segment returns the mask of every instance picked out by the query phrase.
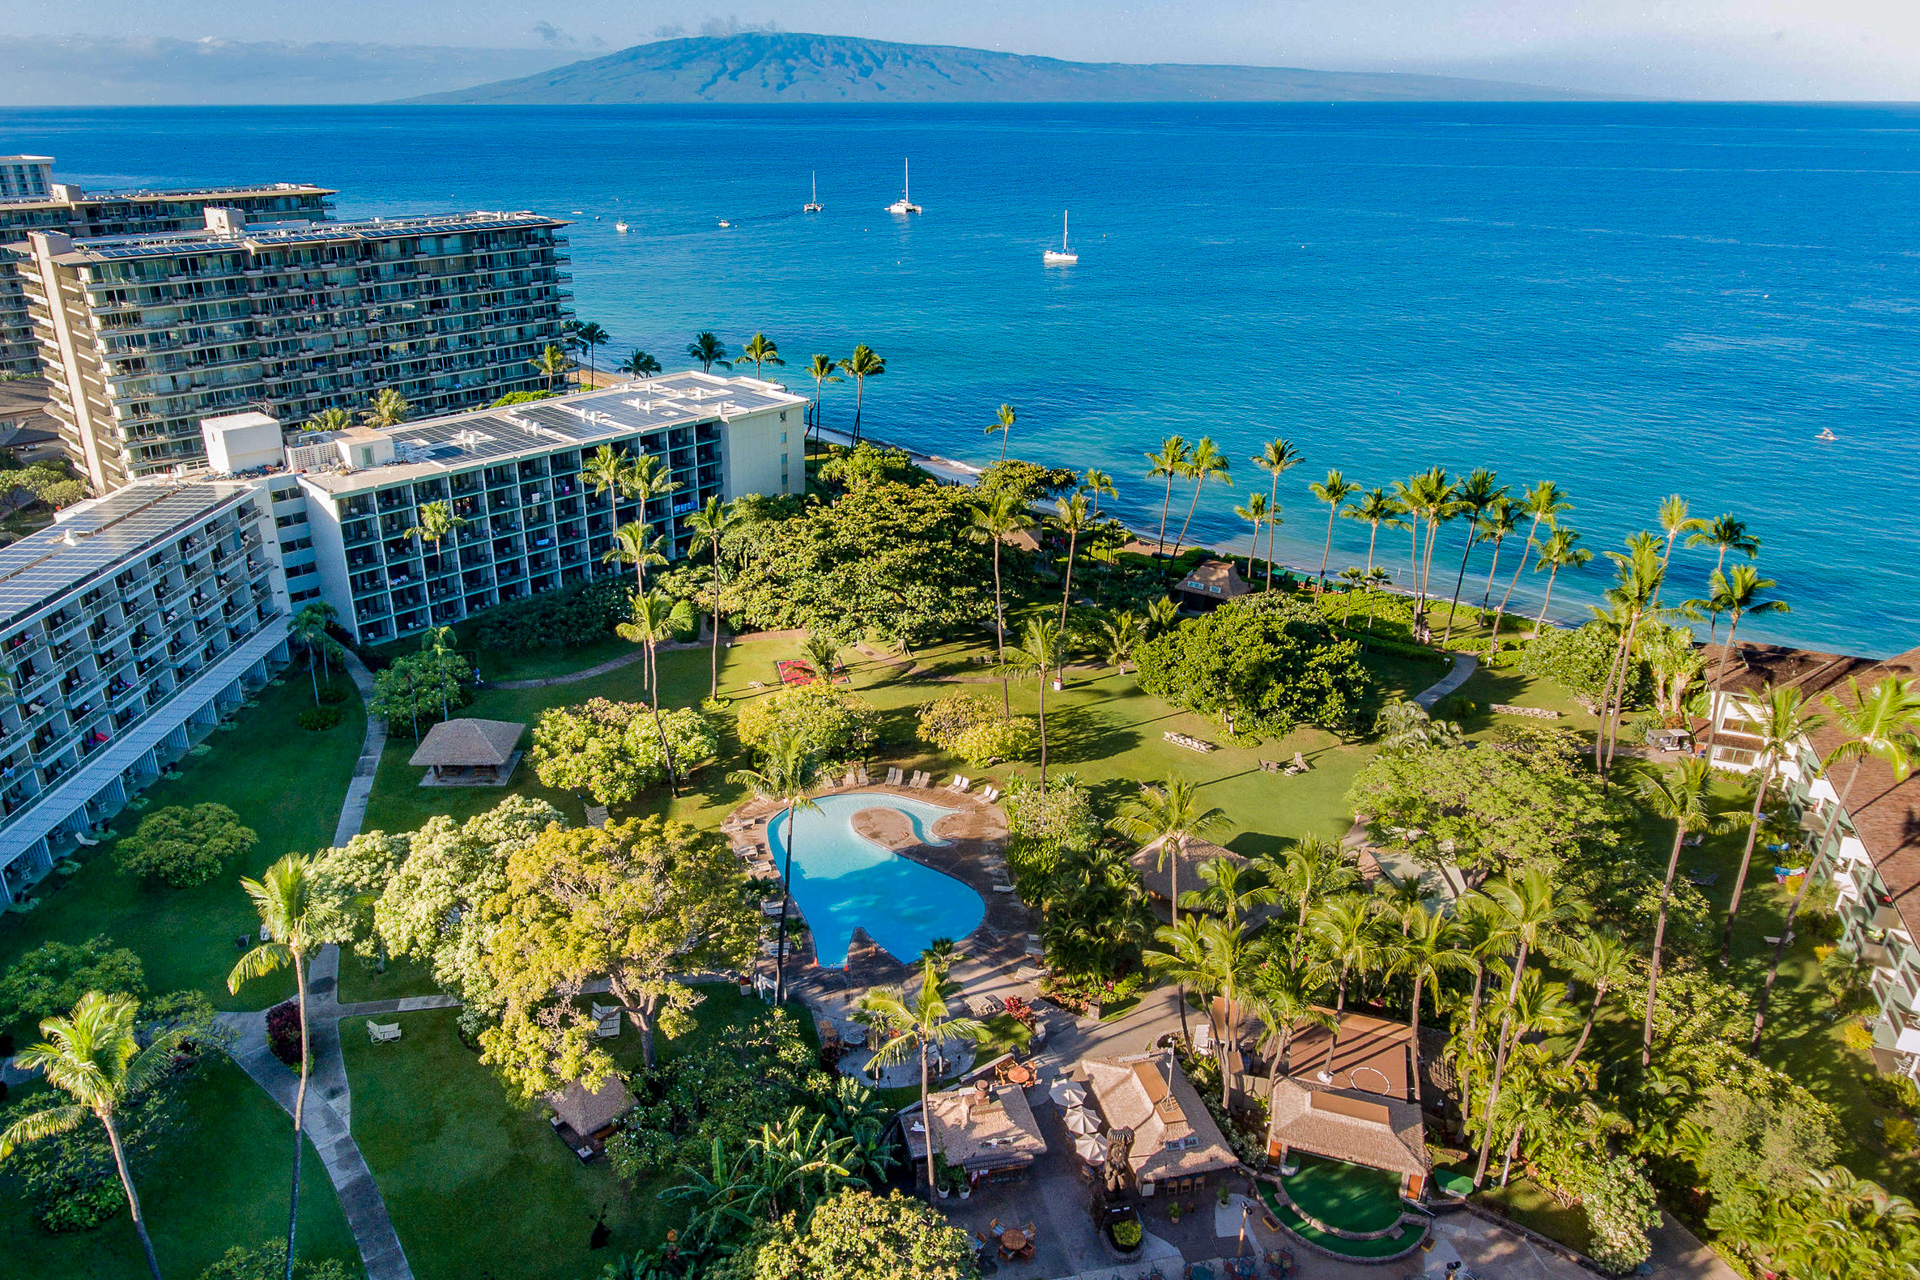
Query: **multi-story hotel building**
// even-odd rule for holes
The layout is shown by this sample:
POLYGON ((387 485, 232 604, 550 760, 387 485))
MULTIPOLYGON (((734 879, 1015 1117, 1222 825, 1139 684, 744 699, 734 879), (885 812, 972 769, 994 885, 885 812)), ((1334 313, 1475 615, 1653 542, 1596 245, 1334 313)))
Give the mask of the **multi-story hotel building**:
POLYGON ((189 749, 287 659, 288 602, 271 509, 274 487, 293 489, 290 478, 246 482, 151 480, 61 512, 58 523, 0 549, 0 893, 0 906, 10 904, 145 785, 189 749))
POLYGON ((200 419, 254 409, 291 427, 327 408, 362 409, 376 392, 390 387, 406 397, 417 415, 459 411, 544 384, 531 363, 544 347, 561 339, 569 297, 561 221, 529 213, 477 213, 336 223, 248 226, 239 214, 209 206, 203 231, 78 241, 63 233, 35 232, 25 292, 53 390, 52 406, 68 448, 97 492, 203 459, 200 419))
MULTIPOLYGON (((1841 946, 1869 966, 1875 1058, 1882 1070, 1920 1079, 1920 877, 1920 773, 1901 778, 1880 758, 1864 758, 1855 777, 1853 760, 1838 764, 1830 775, 1822 765, 1846 735, 1829 719, 1775 765, 1775 783, 1796 810, 1809 837, 1809 865, 1817 861, 1834 887, 1843 928, 1841 946)), ((1851 705, 1850 676, 1864 692, 1884 678, 1920 678, 1920 649, 1882 661, 1761 645, 1743 645, 1730 662, 1726 690, 1715 710, 1717 730, 1711 758, 1717 767, 1745 772, 1763 764, 1753 732, 1769 687, 1793 687, 1816 703, 1824 696, 1851 705)), ((1707 652, 1708 672, 1716 671, 1724 649, 1711 646, 1707 652)), ((1706 742, 1704 728, 1695 739, 1706 742)))
POLYGON ((0 156, 0 373, 35 374, 43 371, 23 282, 31 259, 30 234, 35 231, 60 233, 76 240, 137 235, 172 234, 203 229, 208 206, 238 210, 246 224, 327 220, 334 190, 308 184, 272 183, 175 190, 146 190, 93 193, 51 179, 51 157, 0 156))

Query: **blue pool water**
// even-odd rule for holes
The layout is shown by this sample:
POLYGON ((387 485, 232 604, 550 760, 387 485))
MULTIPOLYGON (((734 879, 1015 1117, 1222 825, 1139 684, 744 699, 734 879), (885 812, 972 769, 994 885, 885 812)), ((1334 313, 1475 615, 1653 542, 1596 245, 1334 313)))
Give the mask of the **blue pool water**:
MULTIPOLYGON (((833 968, 844 964, 856 926, 898 960, 910 964, 935 937, 963 938, 982 922, 985 904, 974 890, 950 877, 904 858, 858 834, 851 825, 855 814, 871 808, 891 808, 906 816, 919 843, 938 846, 950 843, 931 834, 934 823, 957 810, 920 800, 879 793, 850 793, 818 797, 819 811, 793 814, 791 895, 812 931, 819 963, 833 968)), ((780 813, 769 824, 770 845, 779 866, 785 867, 788 847, 788 814, 780 813)))

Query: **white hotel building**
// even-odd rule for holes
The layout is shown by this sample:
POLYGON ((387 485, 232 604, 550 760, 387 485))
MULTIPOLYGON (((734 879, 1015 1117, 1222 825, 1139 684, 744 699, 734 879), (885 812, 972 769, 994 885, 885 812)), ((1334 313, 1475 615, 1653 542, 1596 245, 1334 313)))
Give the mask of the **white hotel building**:
POLYGON ((146 479, 62 512, 56 524, 0 550, 0 738, 0 906, 9 905, 287 662, 289 615, 311 599, 327 600, 356 639, 376 644, 461 620, 492 606, 631 569, 603 562, 616 524, 645 518, 666 536, 672 559, 689 550, 685 518, 708 499, 803 491, 803 399, 770 382, 689 372, 503 409, 482 410, 383 429, 283 436, 281 424, 257 412, 206 420, 203 429, 211 469, 188 476, 146 479), (642 510, 627 496, 594 492, 580 477, 585 461, 602 446, 660 458, 680 487, 642 510), (425 503, 447 501, 465 522, 437 548, 407 536, 425 503))

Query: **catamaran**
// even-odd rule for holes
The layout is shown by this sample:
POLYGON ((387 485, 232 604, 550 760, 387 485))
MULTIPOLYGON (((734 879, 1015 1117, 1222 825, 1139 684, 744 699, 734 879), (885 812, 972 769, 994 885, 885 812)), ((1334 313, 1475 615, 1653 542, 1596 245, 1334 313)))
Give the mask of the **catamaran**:
POLYGON ((887 212, 900 215, 919 214, 923 212, 922 207, 910 202, 910 173, 908 162, 903 159, 903 196, 887 207, 887 212))
POLYGON ((812 193, 809 201, 803 208, 803 213, 810 214, 823 212, 823 207, 817 200, 817 171, 812 176, 812 193))
POLYGON ((1061 247, 1057 250, 1050 248, 1043 250, 1043 265, 1069 265, 1077 263, 1078 255, 1069 249, 1067 235, 1067 211, 1063 211, 1063 230, 1061 247))

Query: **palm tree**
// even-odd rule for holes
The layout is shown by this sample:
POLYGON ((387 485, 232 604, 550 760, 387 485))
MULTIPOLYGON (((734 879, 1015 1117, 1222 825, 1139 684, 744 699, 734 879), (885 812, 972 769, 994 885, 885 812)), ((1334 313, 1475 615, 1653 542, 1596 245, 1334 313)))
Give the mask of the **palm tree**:
POLYGON ((620 372, 637 377, 649 377, 663 372, 659 359, 644 351, 636 348, 625 362, 619 368, 620 372))
POLYGON ((1604 928, 1588 933, 1581 933, 1563 941, 1555 949, 1554 958, 1572 977, 1592 988, 1593 998, 1581 1034, 1567 1060, 1570 1064, 1580 1057, 1601 1008, 1609 991, 1625 983, 1631 976, 1631 950, 1617 932, 1604 928))
POLYGON ((1005 461, 1011 430, 1016 421, 1016 411, 1012 405, 1004 403, 998 409, 996 422, 987 425, 982 433, 988 437, 998 433, 1003 438, 999 461, 1005 461))
POLYGON ((1250 494, 1247 503, 1234 507, 1234 514, 1252 525, 1252 538, 1247 559, 1247 577, 1250 583, 1254 573, 1254 558, 1258 549, 1261 526, 1279 523, 1274 509, 1269 507, 1267 497, 1254 492, 1250 494))
POLYGON ((602 564, 632 564, 636 570, 636 591, 646 591, 645 571, 648 566, 665 566, 668 562, 664 553, 665 541, 664 536, 656 535, 652 524, 642 521, 630 521, 614 528, 609 549, 602 555, 602 564))
POLYGON ((389 387, 378 392, 369 403, 369 409, 362 414, 362 421, 372 427, 382 429, 396 426, 405 421, 410 412, 410 406, 405 397, 396 389, 389 387))
MULTIPOLYGON (((1530 516, 1526 548, 1533 547, 1541 522, 1545 522, 1550 529, 1558 528, 1558 516, 1572 509, 1572 505, 1553 482, 1543 480, 1527 491, 1517 505, 1517 513, 1530 516)), ((1490 652, 1497 651, 1499 630, 1513 590, 1517 585, 1520 574, 1526 567, 1527 557, 1524 550, 1508 584, 1495 618, 1490 652)))
POLYGON ((1254 976, 1249 989, 1249 1005, 1265 1030, 1260 1047, 1273 1050, 1267 1093, 1269 1119, 1266 1150, 1272 1154, 1278 1118, 1273 1098, 1293 1039, 1302 1025, 1320 1026, 1332 1032, 1338 1025, 1332 1015, 1318 1004, 1329 976, 1326 967, 1315 960, 1275 960, 1263 966, 1254 976))
POLYGON ((1916 681, 1887 676, 1863 693, 1855 677, 1847 677, 1850 702, 1843 702, 1830 695, 1823 699, 1843 738, 1821 765, 1830 782, 1834 766, 1844 759, 1852 762, 1847 783, 1830 809, 1830 815, 1783 922, 1766 978, 1757 999, 1749 1054, 1757 1053, 1772 990, 1796 918, 1811 884, 1821 875, 1849 799, 1866 759, 1874 757, 1887 765, 1898 783, 1909 775, 1916 755, 1920 755, 1920 693, 1916 681))
POLYGON ((0 1162, 18 1147, 75 1129, 90 1113, 103 1125, 130 1211, 153 1280, 161 1280, 161 1273, 121 1142, 116 1116, 123 1105, 171 1071, 184 1028, 166 1033, 142 1050, 135 1034, 136 999, 129 995, 86 992, 67 1016, 44 1019, 38 1027, 46 1039, 23 1050, 13 1061, 18 1069, 41 1073, 51 1086, 71 1096, 75 1102, 28 1113, 0 1133, 0 1162))
POLYGON ((436 676, 441 688, 443 704, 443 721, 450 719, 450 706, 445 668, 445 657, 454 650, 455 632, 451 626, 431 626, 422 634, 421 652, 430 652, 434 655, 436 676))
POLYGON ((1691 833, 1704 830, 1714 821, 1707 805, 1712 773, 1706 758, 1690 756, 1668 770, 1646 770, 1638 776, 1638 790, 1649 811, 1655 816, 1673 822, 1675 828, 1669 863, 1662 886, 1649 965, 1649 987, 1644 1021, 1641 1065, 1643 1069, 1652 1064, 1653 1022, 1670 897, 1684 840, 1691 833))
POLYGON ((1165 478, 1166 485, 1162 516, 1156 541, 1156 554, 1164 554, 1164 534, 1170 510, 1172 484, 1176 478, 1185 475, 1189 456, 1189 449, 1182 435, 1166 437, 1159 452, 1149 452, 1144 455, 1149 464, 1146 479, 1165 478))
POLYGON ((597 347, 608 344, 611 340, 610 334, 597 322, 588 321, 580 324, 572 331, 571 338, 576 347, 586 355, 591 379, 597 373, 594 352, 597 347))
POLYGON ((654 498, 662 497, 681 488, 681 482, 672 478, 669 469, 660 457, 644 454, 635 458, 629 466, 627 484, 631 494, 641 507, 641 518, 646 519, 646 507, 654 498))
POLYGON ((970 508, 968 533, 975 541, 987 541, 992 547, 995 590, 996 653, 1003 685, 1003 713, 1011 717, 1006 661, 1005 624, 1000 557, 1002 541, 1016 532, 1033 527, 1033 517, 1015 494, 1003 490, 992 493, 985 505, 973 504, 970 508))
POLYGON ((756 332, 743 348, 741 355, 743 360, 753 361, 756 379, 762 378, 764 365, 784 366, 784 360, 779 356, 777 344, 768 338, 761 332, 756 332))
POLYGON ((437 558, 440 544, 444 538, 470 522, 455 514, 449 501, 443 500, 427 502, 418 508, 417 523, 404 531, 402 536, 416 539, 423 544, 430 543, 434 545, 437 558))
POLYGON ((1450 609, 1449 620, 1441 643, 1443 649, 1449 643, 1463 585, 1466 568, 1473 546, 1479 541, 1482 520, 1494 509, 1506 505, 1508 486, 1496 484, 1496 473, 1485 467, 1473 470, 1460 486, 1455 500, 1456 510, 1463 511, 1469 516, 1470 524, 1450 609))
POLYGON ((1362 895, 1347 894, 1323 903, 1309 915, 1308 934, 1337 971, 1335 1021, 1326 1058, 1316 1077, 1323 1083, 1332 1081, 1332 1066, 1340 1036, 1339 1021, 1342 1017, 1350 978, 1371 971, 1380 961, 1374 901, 1362 895))
POLYGON ((1157 869, 1169 871, 1171 920, 1179 923, 1179 863, 1194 842, 1229 825, 1223 809, 1204 805, 1197 785, 1181 778, 1171 778, 1161 786, 1145 785, 1133 796, 1122 803, 1109 826, 1145 847, 1157 842, 1157 869))
POLYGON ((737 770, 727 773, 728 784, 748 787, 757 798, 779 802, 785 815, 785 856, 781 875, 783 891, 779 920, 779 937, 776 955, 775 1006, 785 1001, 784 959, 791 880, 791 860, 795 840, 794 815, 796 811, 820 813, 819 807, 807 794, 815 780, 815 763, 801 740, 781 729, 771 737, 764 750, 759 770, 737 770))
POLYGON ((687 347, 687 353, 689 357, 702 363, 703 371, 709 373, 715 363, 729 370, 734 366, 727 349, 712 331, 701 331, 687 347))
MULTIPOLYGON (((1211 996, 1217 995, 1223 1004, 1224 1026, 1216 1028, 1222 1046, 1233 1043, 1238 1019, 1235 1009, 1241 992, 1266 960, 1267 945, 1219 919, 1189 916, 1178 925, 1161 926, 1154 935, 1165 949, 1144 951, 1142 959, 1150 969, 1174 980, 1181 989, 1193 988, 1206 1000, 1211 1023, 1211 996)), ((1229 1106, 1232 1075, 1222 1054, 1221 1108, 1229 1106)))
MULTIPOLYGON (((1592 561, 1593 551, 1577 546, 1581 534, 1570 526, 1556 529, 1543 542, 1536 544, 1538 549, 1534 570, 1549 569, 1549 579, 1540 614, 1532 634, 1536 637, 1544 626, 1557 574, 1563 568, 1580 568, 1592 561)), ((1496 614, 1494 626, 1497 633, 1503 614, 1496 614)), ((1526 558, 1524 553, 1521 558, 1523 566, 1526 558)))
POLYGON ((828 381, 838 382, 843 380, 837 371, 839 366, 830 356, 816 353, 811 358, 806 374, 816 382, 816 391, 810 415, 816 436, 821 425, 821 416, 823 400, 823 384, 828 381))
POLYGON ((725 539, 743 523, 744 519, 733 504, 722 501, 718 496, 710 496, 704 507, 688 516, 688 525, 697 543, 705 543, 710 550, 713 570, 712 587, 713 596, 710 677, 710 699, 717 699, 717 664, 722 608, 721 558, 725 539))
POLYGON ((1376 487, 1364 495, 1357 505, 1341 510, 1342 517, 1359 520, 1370 524, 1370 534, 1366 573, 1370 577, 1374 568, 1375 547, 1379 530, 1383 525, 1390 529, 1402 529, 1410 527, 1397 517, 1405 510, 1385 489, 1376 487))
POLYGON ((864 344, 857 344, 851 356, 839 362, 839 369, 856 380, 856 415, 852 439, 855 444, 859 443, 861 436, 864 394, 864 384, 867 379, 884 375, 886 368, 885 359, 874 352, 864 344))
MULTIPOLYGON (((1467 1001, 1467 1025, 1459 1038, 1466 1047, 1480 1043, 1480 1016, 1487 977, 1497 957, 1507 953, 1511 940, 1506 918, 1493 900, 1483 895, 1463 897, 1458 903, 1456 917, 1462 931, 1462 946, 1474 971, 1474 983, 1467 1001)), ((1463 1122, 1471 1124, 1474 1110, 1471 1078, 1473 1062, 1471 1054, 1462 1054, 1460 1064, 1463 1122)))
POLYGON ((830 685, 839 666, 840 643, 831 633, 821 630, 812 630, 802 642, 800 648, 813 672, 823 685, 830 685))
POLYGON ((1340 846, 1309 833, 1301 837, 1286 852, 1279 866, 1269 873, 1269 877, 1285 896, 1296 904, 1296 936, 1305 937, 1309 912, 1320 901, 1345 892, 1359 884, 1360 876, 1357 866, 1345 856, 1340 846))
POLYGON ((1303 454, 1290 442, 1284 438, 1276 438, 1263 445, 1261 453, 1251 459, 1254 465, 1270 472, 1270 490, 1267 505, 1273 516, 1268 526, 1267 576, 1266 591, 1272 590, 1272 569, 1274 557, 1274 525, 1278 524, 1281 507, 1278 501, 1277 488, 1280 475, 1303 462, 1303 454))
POLYGON ((1268 868, 1260 863, 1224 857, 1213 857, 1202 862, 1196 869, 1204 887, 1185 891, 1183 904, 1190 912, 1201 912, 1219 915, 1231 928, 1240 929, 1253 909, 1278 901, 1281 891, 1268 877, 1268 868))
POLYGON ((336 432, 348 430, 353 424, 353 416, 347 409, 334 407, 322 410, 310 417, 304 425, 304 430, 314 432, 336 432))
POLYGON ((1167 596, 1151 601, 1148 606, 1146 616, 1146 638, 1151 639, 1172 629, 1179 623, 1179 605, 1172 597, 1167 596))
POLYGON ((1410 1050, 1412 1055, 1413 1097, 1416 1104, 1421 1102, 1420 1064, 1420 1000, 1425 984, 1433 984, 1436 1017, 1439 1012, 1439 985, 1445 974, 1467 970, 1473 966, 1472 958, 1463 947, 1464 938, 1460 927, 1438 911, 1429 910, 1424 904, 1416 904, 1401 917, 1405 927, 1402 940, 1392 951, 1389 972, 1407 974, 1412 980, 1410 1023, 1410 1050))
POLYGON ((1751 559, 1756 558, 1761 546, 1760 540, 1749 532, 1747 524, 1730 513, 1726 513, 1709 522, 1695 522, 1699 527, 1686 538, 1688 547, 1711 546, 1718 548, 1714 574, 1724 571, 1726 556, 1730 550, 1751 559))
MULTIPOLYGON (((1770 687, 1750 733, 1757 738, 1753 808, 1746 822, 1747 834, 1723 930, 1720 957, 1722 968, 1730 964, 1731 938, 1758 833, 1763 824, 1762 815, 1771 784, 1782 761, 1794 758, 1800 742, 1825 725, 1826 717, 1810 710, 1802 693, 1793 687, 1770 687)), ((1717 722, 1721 710, 1717 698, 1712 708, 1717 722)))
POLYGON ((1046 719, 1045 695, 1050 673, 1064 664, 1065 647, 1062 629, 1050 619, 1030 619, 1019 646, 1004 653, 1003 662, 1017 670, 1033 672, 1038 678, 1038 714, 1040 749, 1040 787, 1044 792, 1047 782, 1048 743, 1046 719))
POLYGON ((1531 951, 1541 944, 1552 929, 1577 914, 1573 905, 1558 897, 1554 880, 1538 867, 1526 867, 1504 878, 1491 881, 1482 890, 1500 914, 1504 933, 1514 941, 1516 948, 1512 979, 1497 1035, 1495 1062, 1486 1104, 1486 1115, 1474 1183, 1476 1189, 1485 1178, 1493 1129, 1491 1117, 1498 1115, 1498 1102, 1509 1049, 1512 1011, 1531 951))
POLYGON ((302 645, 306 652, 316 708, 320 705, 318 695, 318 680, 320 644, 326 636, 327 618, 310 605, 301 610, 292 620, 289 633, 302 645))
MULTIPOLYGON (((984 1024, 970 1017, 952 1015, 946 999, 949 993, 935 965, 923 965, 918 1000, 910 1006, 901 990, 873 990, 859 1002, 860 1012, 888 1037, 874 1054, 873 1062, 883 1066, 895 1065, 917 1054, 920 1067, 920 1095, 922 1116, 928 1116, 929 1088, 928 1049, 962 1039, 982 1040, 987 1034, 984 1024)), ((935 1186, 933 1126, 929 1124, 926 1163, 928 1200, 933 1202, 935 1186)))
POLYGON ((1174 559, 1178 558, 1205 483, 1212 478, 1231 485, 1228 460, 1209 436, 1203 436, 1187 459, 1185 476, 1195 482, 1194 494, 1186 520, 1176 541, 1174 559))
POLYGON ((529 362, 535 372, 546 378, 546 389, 550 394, 554 389, 554 379, 562 376, 573 366, 562 347, 556 344, 549 343, 542 350, 539 356, 529 362))
POLYGON ((1325 586, 1326 567, 1330 557, 1331 537, 1335 519, 1349 497, 1363 488, 1359 484, 1345 481, 1342 471, 1330 468, 1323 481, 1309 484, 1308 489, 1318 500, 1328 504, 1329 509, 1322 563, 1316 582, 1316 595, 1323 594, 1325 586))
MULTIPOLYGON (((1725 613, 1729 618, 1729 638, 1716 669, 1710 706, 1717 710, 1721 705, 1721 695, 1729 660, 1737 650, 1737 630, 1742 616, 1790 612, 1789 606, 1779 599, 1763 599, 1760 594, 1777 586, 1774 580, 1761 577, 1753 564, 1740 564, 1724 575, 1719 569, 1712 575, 1710 599, 1687 601, 1688 606, 1707 608, 1717 617, 1725 613)), ((1719 716, 1715 715, 1709 722, 1707 745, 1710 753, 1716 744, 1719 716)))
POLYGON ((1690 517, 1688 503, 1684 496, 1676 493, 1670 495, 1661 502, 1658 511, 1658 520, 1665 537, 1665 546, 1662 562, 1663 570, 1668 566, 1675 541, 1683 534, 1690 535, 1706 530, 1709 523, 1699 518, 1690 517))
POLYGON ((673 633, 695 625, 691 607, 685 600, 674 600, 660 589, 649 591, 635 591, 629 596, 630 620, 616 625, 615 632, 622 640, 646 645, 646 665, 651 698, 651 712, 662 751, 671 794, 678 795, 677 775, 669 744, 660 715, 659 702, 660 689, 655 657, 657 645, 666 641, 673 633))
POLYGON ((1144 639, 1145 628, 1144 621, 1130 610, 1122 610, 1100 619, 1097 625, 1094 640, 1100 656, 1105 664, 1124 673, 1136 647, 1144 639))
POLYGON ((259 881, 243 878, 240 885, 252 900, 261 922, 263 941, 242 956, 230 973, 226 985, 234 995, 244 983, 289 966, 293 969, 299 1017, 301 1053, 300 1074, 293 1116, 293 1171, 287 1247, 287 1280, 291 1280, 295 1245, 304 1140, 304 1105, 311 1069, 310 1037, 307 1010, 307 958, 325 940, 316 925, 320 912, 312 857, 288 852, 269 867, 259 881))
POLYGON ((1498 571, 1499 560, 1505 539, 1518 531, 1519 509, 1512 500, 1503 498, 1482 515, 1480 541, 1492 543, 1493 552, 1484 588, 1480 609, 1483 614, 1489 612, 1491 601, 1491 588, 1498 571))
MULTIPOLYGON (((1631 669, 1633 646, 1640 622, 1655 611, 1663 576, 1655 551, 1658 541, 1643 533, 1628 538, 1626 553, 1606 552, 1615 565, 1616 585, 1603 594, 1614 613, 1625 621, 1603 690, 1600 730, 1595 740, 1594 761, 1595 771, 1605 776, 1612 759, 1616 717, 1624 700, 1631 669), (1603 741, 1605 748, 1604 764, 1602 756, 1603 741)), ((1596 607, 1596 615, 1607 617, 1596 607)))
POLYGON ((628 455, 608 445, 602 445, 583 463, 582 480, 597 494, 611 491, 615 504, 623 495, 630 496, 633 465, 628 455))
POLYGON ((1083 493, 1075 493, 1056 501, 1055 524, 1060 530, 1069 533, 1069 548, 1066 561, 1060 623, 1062 634, 1066 633, 1078 536, 1093 525, 1088 512, 1087 500, 1083 493))
POLYGON ((1117 498, 1118 494, 1112 477, 1101 469, 1089 468, 1083 475, 1081 491, 1092 499, 1092 518, 1097 521, 1099 516, 1099 503, 1102 496, 1117 498))

